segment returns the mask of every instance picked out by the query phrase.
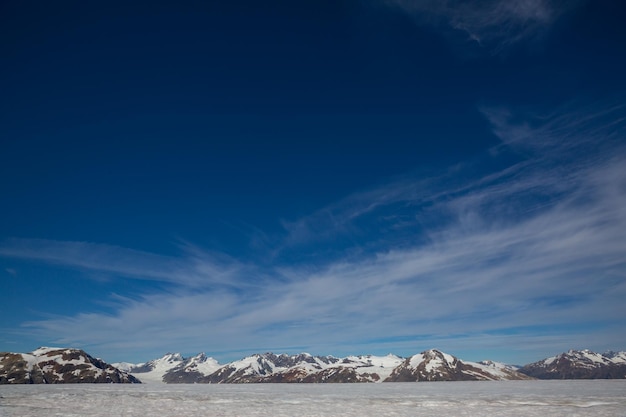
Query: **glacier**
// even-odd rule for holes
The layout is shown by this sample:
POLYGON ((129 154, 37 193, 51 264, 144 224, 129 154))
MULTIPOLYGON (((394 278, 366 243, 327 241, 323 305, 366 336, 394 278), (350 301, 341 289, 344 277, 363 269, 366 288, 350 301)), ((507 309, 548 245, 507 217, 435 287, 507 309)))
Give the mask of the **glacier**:
POLYGON ((128 384, 8 385, 0 389, 0 415, 9 417, 62 416, 175 416, 181 417, 190 416, 357 416, 362 417, 386 415, 403 416, 458 416, 462 415, 503 416, 626 416, 626 380, 569 380, 565 381, 497 381, 398 383, 376 384, 240 384, 229 385, 195 384, 176 385, 154 384, 150 385, 128 384))

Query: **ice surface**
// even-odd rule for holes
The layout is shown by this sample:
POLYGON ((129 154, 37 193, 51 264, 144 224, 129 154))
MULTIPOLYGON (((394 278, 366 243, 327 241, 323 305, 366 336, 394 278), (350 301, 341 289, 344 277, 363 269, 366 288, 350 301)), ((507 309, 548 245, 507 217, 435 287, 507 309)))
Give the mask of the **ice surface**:
POLYGON ((95 384, 55 385, 11 385, 0 388, 0 415, 9 417, 52 416, 254 416, 358 416, 362 417, 388 415, 401 416, 557 416, 626 416, 626 380, 596 380, 592 381, 551 381, 435 382, 370 384, 301 384, 175 385, 95 384))
POLYGON ((557 356, 553 356, 553 357, 546 358, 544 361, 544 365, 549 365, 553 363, 553 362, 557 360, 557 356))
POLYGON ((425 359, 424 355, 420 353, 420 354, 413 355, 410 360, 410 366, 414 368, 418 367, 425 359))
POLYGON ((112 363, 111 365, 120 370, 124 372, 129 372, 131 368, 136 367, 134 366, 143 365, 141 364, 135 364, 127 362, 119 362, 117 363, 112 363))
POLYGON ((610 359, 613 363, 620 364, 626 364, 626 351, 621 351, 623 352, 611 352, 610 355, 610 359))
POLYGON ((442 353, 442 355, 447 363, 451 365, 454 363, 454 359, 456 359, 451 355, 444 353, 442 353))
POLYGON ((46 354, 52 351, 62 350, 66 350, 64 348, 54 347, 41 347, 31 352, 31 354, 37 356, 41 356, 46 354))

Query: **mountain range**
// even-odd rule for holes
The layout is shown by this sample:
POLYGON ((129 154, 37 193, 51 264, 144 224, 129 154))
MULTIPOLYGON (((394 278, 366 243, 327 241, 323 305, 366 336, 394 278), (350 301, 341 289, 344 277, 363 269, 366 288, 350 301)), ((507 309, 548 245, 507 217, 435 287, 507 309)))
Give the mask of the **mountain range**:
POLYGON ((187 358, 177 353, 169 353, 160 358, 143 363, 135 364, 124 362, 108 364, 78 349, 62 348, 40 348, 30 353, 0 353, 0 384, 59 383, 299 383, 404 382, 433 381, 481 381, 543 379, 587 379, 626 378, 626 352, 609 352, 600 354, 586 350, 573 350, 520 367, 489 361, 476 362, 464 361, 452 355, 433 349, 405 358, 390 354, 386 356, 363 355, 340 358, 329 356, 315 356, 305 353, 294 355, 268 353, 256 354, 223 365, 203 353, 187 358))

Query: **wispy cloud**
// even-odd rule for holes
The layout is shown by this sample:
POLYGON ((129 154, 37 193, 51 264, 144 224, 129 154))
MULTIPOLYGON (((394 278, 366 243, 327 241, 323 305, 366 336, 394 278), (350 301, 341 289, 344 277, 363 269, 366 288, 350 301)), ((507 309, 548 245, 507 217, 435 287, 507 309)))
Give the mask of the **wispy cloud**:
POLYGON ((548 0, 529 0, 509 1, 495 0, 475 1, 445 0, 386 0, 387 4, 401 8, 421 23, 428 24, 451 29, 464 34, 466 39, 495 52, 499 52, 512 45, 524 40, 529 40, 539 37, 547 31, 558 17, 576 5, 579 1, 565 3, 548 0))
POLYGON ((348 197, 305 218, 286 223, 286 238, 276 248, 273 264, 249 265, 186 245, 180 257, 174 258, 94 244, 23 240, 5 241, 0 248, 2 256, 36 259, 74 267, 115 272, 132 278, 162 280, 176 285, 169 294, 141 294, 131 299, 115 297, 115 308, 110 314, 86 313, 28 322, 24 328, 56 343, 96 347, 111 353, 138 349, 156 354, 183 346, 191 351, 238 352, 243 345, 252 350, 307 350, 339 354, 344 351, 407 354, 435 345, 443 349, 499 347, 529 352, 552 352, 577 346, 601 349, 624 346, 624 325, 626 289, 626 169, 624 106, 563 109, 547 116, 525 115, 495 107, 482 109, 502 143, 478 159, 428 178, 405 178, 348 197), (285 254, 330 246, 326 257, 304 257, 287 263, 285 254), (333 245, 344 238, 344 245, 333 245))
POLYGON ((236 285, 235 279, 244 265, 222 254, 209 253, 189 244, 180 245, 184 256, 180 257, 167 256, 99 243, 58 241, 41 239, 31 239, 11 238, 0 241, 0 256, 41 261, 74 268, 104 272, 130 279, 162 281, 181 286, 198 287, 220 285, 236 285))

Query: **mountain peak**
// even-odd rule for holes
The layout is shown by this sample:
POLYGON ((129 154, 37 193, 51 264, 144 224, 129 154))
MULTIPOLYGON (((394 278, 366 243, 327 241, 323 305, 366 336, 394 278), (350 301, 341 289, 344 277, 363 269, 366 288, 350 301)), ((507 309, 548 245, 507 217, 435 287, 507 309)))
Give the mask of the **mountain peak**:
POLYGON ((454 356, 435 349, 429 349, 406 359, 401 365, 394 369, 390 376, 385 380, 389 382, 444 381, 473 380, 497 380, 520 379, 529 379, 528 377, 517 372, 514 368, 510 367, 502 366, 494 362, 486 363, 478 363, 462 361, 454 356))
POLYGON ((537 378, 544 379, 591 379, 622 378, 626 378, 626 353, 622 352, 611 355, 597 353, 588 349, 576 350, 571 349, 564 353, 539 361, 526 365, 520 369, 520 371, 537 378))
POLYGON ((169 352, 167 353, 160 359, 164 360, 176 362, 177 361, 183 361, 184 359, 184 357, 179 353, 173 353, 169 352))
POLYGON ((30 353, 0 353, 0 384, 27 383, 139 383, 136 378, 100 360, 89 355, 81 349, 41 347, 30 353))

